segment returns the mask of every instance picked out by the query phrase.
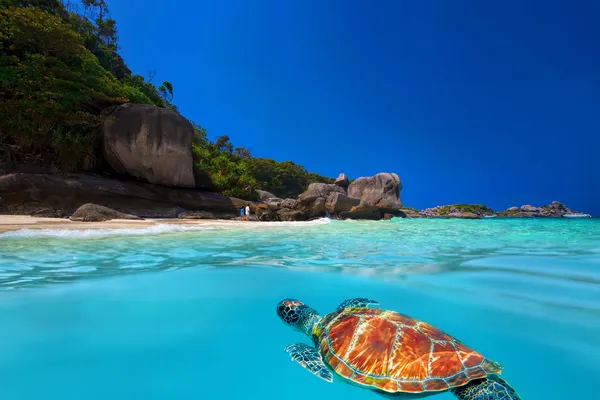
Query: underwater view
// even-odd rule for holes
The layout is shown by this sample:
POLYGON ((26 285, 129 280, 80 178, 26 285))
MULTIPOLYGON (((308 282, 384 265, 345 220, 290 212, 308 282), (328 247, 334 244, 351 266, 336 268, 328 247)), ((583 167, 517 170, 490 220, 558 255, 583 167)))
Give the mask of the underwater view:
MULTIPOLYGON (((363 297, 379 301, 380 306, 432 324, 503 367, 501 376, 515 388, 524 400, 571 399, 598 399, 594 378, 600 377, 600 219, 499 219, 486 220, 396 219, 389 221, 330 221, 255 223, 212 223, 199 226, 160 225, 119 230, 24 229, 0 234, 0 318, 3 336, 0 342, 0 399, 275 399, 340 398, 350 400, 382 398, 375 392, 347 384, 334 375, 332 384, 316 377, 291 360, 284 349, 292 343, 312 344, 307 337, 283 323, 275 311, 279 300, 296 298, 326 316, 345 299, 363 297)), ((441 400, 455 398, 449 391, 430 397, 441 400)))

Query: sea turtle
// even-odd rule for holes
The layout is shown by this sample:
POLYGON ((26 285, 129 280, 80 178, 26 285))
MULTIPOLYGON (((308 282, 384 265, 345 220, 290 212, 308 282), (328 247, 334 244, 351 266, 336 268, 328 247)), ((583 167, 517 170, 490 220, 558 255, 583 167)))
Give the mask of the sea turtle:
POLYGON ((333 372, 347 383, 372 390, 387 397, 418 398, 449 391, 461 400, 520 400, 519 394, 499 375, 502 368, 500 364, 485 357, 434 326, 399 313, 377 307, 379 302, 365 298, 346 299, 332 312, 322 317, 313 309, 298 300, 287 298, 277 304, 277 315, 287 324, 310 337, 315 347, 302 343, 289 345, 285 349, 292 359, 317 376, 329 382, 333 382, 333 372))

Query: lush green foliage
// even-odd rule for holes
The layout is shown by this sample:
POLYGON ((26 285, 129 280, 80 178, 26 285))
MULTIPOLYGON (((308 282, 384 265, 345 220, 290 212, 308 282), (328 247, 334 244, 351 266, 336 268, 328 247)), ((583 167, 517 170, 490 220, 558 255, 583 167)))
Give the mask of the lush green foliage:
POLYGON ((419 210, 413 207, 403 206, 402 207, 403 210, 409 210, 417 213, 421 212, 419 210))
POLYGON ((0 142, 0 152, 12 162, 52 164, 69 171, 93 169, 99 159, 98 126, 102 119, 99 112, 107 106, 126 102, 152 104, 163 107, 175 108, 165 98, 172 99, 172 86, 162 94, 141 76, 132 75, 116 52, 117 42, 115 22, 107 17, 108 11, 103 0, 83 1, 87 15, 91 17, 93 9, 97 9, 97 16, 93 21, 84 16, 67 11, 61 2, 56 0, 0 0, 0 142))
POLYGON ((438 210, 439 215, 446 215, 451 212, 451 210, 453 207, 457 209, 462 212, 468 212, 476 214, 493 214, 494 212, 492 209, 482 204, 456 204, 452 205, 442 206, 439 211, 438 210))
POLYGON ((256 199, 256 189, 266 190, 280 197, 294 197, 303 192, 311 182, 324 182, 331 183, 335 180, 316 174, 307 172, 305 168, 290 161, 280 162, 271 159, 251 157, 250 152, 243 148, 234 148, 230 141, 228 136, 220 136, 214 143, 208 140, 205 129, 197 125, 195 129, 196 135, 193 145, 193 153, 195 164, 195 176, 199 186, 209 189, 214 188, 227 195, 251 199, 256 199))
MULTIPOLYGON (((116 22, 111 18, 104 0, 61 1, 57 0, 0 0, 0 163, 4 161, 28 164, 53 165, 65 171, 84 171, 96 168, 101 162, 99 127, 104 118, 100 113, 105 107, 126 102, 148 104, 175 110, 173 85, 168 80, 156 87, 142 76, 133 74, 118 53, 118 40, 116 22)), ((312 182, 333 182, 328 178, 307 172, 304 168, 289 161, 283 162, 261 158, 252 158, 248 150, 234 147, 227 136, 220 137, 214 142, 208 140, 205 129, 196 124, 193 146, 194 170, 198 186, 228 195, 249 199, 256 198, 256 189, 261 188, 282 197, 297 196, 312 182)))

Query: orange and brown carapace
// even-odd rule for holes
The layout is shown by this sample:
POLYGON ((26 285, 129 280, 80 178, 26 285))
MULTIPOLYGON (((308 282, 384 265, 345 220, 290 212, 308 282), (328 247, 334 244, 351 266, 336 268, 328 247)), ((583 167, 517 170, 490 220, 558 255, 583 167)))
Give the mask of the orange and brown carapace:
POLYGON ((283 321, 304 333, 312 339, 314 347, 303 343, 291 345, 286 348, 292 359, 316 375, 332 383, 334 374, 351 384, 373 390, 384 395, 394 396, 403 394, 421 397, 451 390, 460 400, 520 400, 519 394, 499 376, 502 368, 498 363, 487 358, 434 326, 399 313, 375 307, 378 302, 364 298, 347 299, 331 313, 322 317, 313 309, 295 299, 285 299, 278 304, 277 312, 283 321))

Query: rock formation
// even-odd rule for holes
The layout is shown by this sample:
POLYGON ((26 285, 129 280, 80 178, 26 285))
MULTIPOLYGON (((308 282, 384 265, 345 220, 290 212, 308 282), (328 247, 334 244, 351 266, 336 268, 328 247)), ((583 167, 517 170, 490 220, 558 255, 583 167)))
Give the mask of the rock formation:
POLYGON ((348 177, 343 173, 340 173, 334 182, 334 184, 343 188, 345 192, 346 190, 347 192, 348 187, 350 184, 348 177))
POLYGON ((257 210, 257 205, 251 202, 229 197, 214 193, 195 190, 171 188, 135 181, 119 180, 91 174, 40 174, 14 173, 0 176, 0 195, 4 200, 3 212, 9 214, 30 214, 45 208, 59 210, 69 215, 82 205, 88 203, 99 204, 126 213, 147 217, 174 218, 184 210, 201 210, 215 213, 224 218, 237 218, 239 208, 249 203, 253 210, 257 210))
POLYGON ((185 118, 174 111, 149 105, 139 104, 124 104, 106 109, 103 113, 111 116, 104 122, 103 131, 103 146, 105 158, 111 167, 118 173, 132 176, 150 183, 173 187, 185 187, 192 188, 196 186, 193 169, 192 148, 192 142, 194 131, 192 124, 185 118))
POLYGON ((119 212, 110 208, 95 204, 89 203, 81 206, 71 215, 70 219, 74 221, 85 222, 100 222, 115 219, 141 220, 141 217, 119 212))
POLYGON ((41 208, 31 213, 32 218, 33 217, 46 218, 64 218, 68 216, 61 210, 57 210, 52 208, 41 208))
MULTIPOLYGON (((339 195, 345 196, 345 192, 343 188, 335 184, 315 183, 311 183, 306 191, 298 197, 299 204, 297 204, 295 208, 300 211, 302 211, 309 217, 316 217, 325 216, 327 211, 326 205, 330 196, 339 195)), ((333 204, 330 200, 330 206, 333 204)))
POLYGON ((529 205, 523 205, 520 207, 513 206, 497 214, 504 217, 520 218, 534 217, 550 217, 559 218, 566 214, 575 213, 576 211, 570 209, 560 202, 554 201, 549 205, 545 205, 540 207, 536 207, 529 205))
POLYGON ((365 206, 372 206, 378 208, 381 212, 390 211, 399 211, 402 207, 402 203, 400 199, 400 192, 402 188, 401 182, 397 174, 391 173, 379 173, 371 177, 361 177, 352 182, 348 188, 348 196, 360 199, 360 205, 365 206))
POLYGON ((215 215, 209 212, 205 211, 186 211, 179 213, 177 216, 178 219, 216 219, 215 215))
POLYGON ((334 192, 328 195, 325 205, 325 211, 331 214, 338 215, 344 212, 348 212, 354 207, 360 205, 360 200, 355 198, 348 197, 346 194, 334 192))
POLYGON ((481 204, 455 204, 453 205, 444 205, 426 209, 420 212, 420 216, 431 218, 455 218, 478 219, 487 215, 494 215, 494 211, 490 208, 481 204))
POLYGON ((271 198, 266 200, 266 208, 258 211, 260 220, 302 220, 321 217, 329 215, 335 218, 370 219, 382 219, 385 213, 390 213, 395 216, 406 216, 401 209, 401 203, 399 198, 400 182, 398 175, 383 173, 369 178, 358 178, 358 184, 354 185, 356 181, 346 187, 348 179, 344 174, 340 174, 335 184, 313 183, 296 199, 275 199, 271 198))
POLYGON ((259 197, 259 200, 265 202, 271 199, 280 199, 275 195, 267 191, 262 190, 258 190, 256 191, 259 197))

